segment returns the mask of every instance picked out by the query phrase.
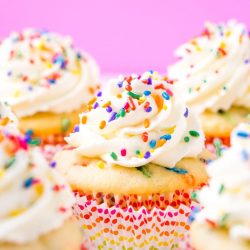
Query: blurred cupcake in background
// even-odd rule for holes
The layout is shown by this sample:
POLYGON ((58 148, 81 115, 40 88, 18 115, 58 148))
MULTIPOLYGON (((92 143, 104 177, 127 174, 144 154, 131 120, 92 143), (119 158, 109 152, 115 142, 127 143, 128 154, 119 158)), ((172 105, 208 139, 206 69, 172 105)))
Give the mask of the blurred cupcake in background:
POLYGON ((64 178, 53 168, 56 166, 49 166, 37 147, 32 147, 23 136, 13 130, 11 126, 7 125, 0 128, 0 226, 0 250, 46 250, 51 249, 79 250, 81 245, 81 236, 78 225, 72 217, 72 207, 74 200, 72 193, 64 178))
POLYGON ((98 93, 97 98, 88 105, 89 111, 81 114, 80 124, 75 127, 74 132, 66 140, 71 147, 58 153, 55 158, 58 168, 66 177, 72 188, 77 193, 77 203, 74 207, 74 212, 83 227, 87 245, 92 249, 179 249, 181 239, 186 235, 189 229, 188 216, 194 204, 191 199, 191 194, 193 190, 200 188, 207 180, 204 160, 201 155, 204 147, 204 136, 197 117, 186 108, 183 99, 175 90, 175 86, 164 77, 155 72, 149 71, 140 76, 134 75, 126 77, 122 76, 110 82, 102 92, 98 93))
POLYGON ((208 172, 211 178, 209 185, 205 187, 197 196, 204 208, 197 216, 197 218, 191 228, 191 240, 196 250, 212 250, 216 249, 225 250, 250 250, 250 123, 242 124, 235 129, 232 134, 232 147, 226 151, 220 159, 211 163, 208 167, 208 172))
POLYGON ((36 29, 26 29, 19 33, 13 33, 8 37, 4 39, 0 45, 0 100, 6 102, 12 107, 13 111, 19 119, 19 127, 22 132, 28 131, 34 135, 42 138, 44 143, 59 143, 63 142, 63 138, 74 126, 78 119, 78 113, 83 111, 87 102, 91 99, 98 88, 97 82, 99 77, 99 70, 94 60, 88 54, 79 52, 74 46, 70 38, 62 36, 58 34, 36 29))
POLYGON ((248 31, 245 25, 234 20, 220 24, 206 23, 205 28, 202 34, 179 47, 175 53, 180 59, 173 65, 169 67, 168 72, 171 78, 181 85, 186 93, 187 102, 190 107, 201 114, 201 119, 203 128, 208 141, 212 141, 216 137, 221 138, 225 143, 229 144, 230 131, 241 122, 247 121, 250 110, 250 41, 248 31))

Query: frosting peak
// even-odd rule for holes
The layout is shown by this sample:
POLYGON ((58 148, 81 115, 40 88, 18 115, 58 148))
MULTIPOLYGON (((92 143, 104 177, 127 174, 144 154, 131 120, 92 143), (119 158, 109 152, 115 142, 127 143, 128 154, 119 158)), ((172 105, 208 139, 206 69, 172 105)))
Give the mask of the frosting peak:
POLYGON ((250 124, 241 124, 232 132, 232 147, 225 152, 222 157, 212 163, 208 167, 208 172, 211 178, 210 186, 204 188, 199 195, 199 199, 204 207, 204 208, 198 216, 197 220, 204 220, 216 227, 222 227, 226 228, 231 236, 243 239, 250 240, 250 213, 249 215, 250 207, 250 124))
POLYGON ((70 189, 66 184, 65 180, 53 169, 49 168, 48 164, 42 155, 38 148, 30 148, 25 138, 11 131, 6 127, 0 130, 0 221, 0 242, 9 242, 19 244, 30 242, 38 238, 39 236, 59 227, 63 224, 65 220, 71 216, 71 207, 73 204, 73 198, 70 189))
POLYGON ((195 157, 202 151, 204 143, 204 137, 196 117, 188 109, 185 105, 181 97, 177 95, 175 87, 166 77, 162 77, 156 72, 149 71, 140 76, 134 75, 127 77, 120 76, 117 80, 112 80, 104 91, 98 93, 96 98, 92 99, 88 105, 89 112, 80 114, 81 124, 75 127, 75 131, 65 140, 71 145, 75 147, 77 152, 83 156, 100 158, 106 162, 112 164, 116 164, 127 167, 136 167, 144 165, 150 162, 164 166, 173 167, 178 161, 184 157, 195 157))
POLYGON ((10 36, 3 40, 0 46, 0 100, 8 102, 13 108, 18 117, 31 115, 37 112, 49 111, 58 113, 71 111, 80 107, 83 103, 87 103, 91 98, 96 86, 95 85, 98 78, 98 69, 94 61, 89 55, 81 53, 75 49, 71 40, 69 37, 63 37, 57 34, 42 30, 32 29, 27 29, 20 33, 13 32, 10 36))
POLYGON ((180 58, 178 62, 170 67, 168 71, 170 77, 174 79, 185 88, 186 92, 187 103, 199 112, 203 112, 206 108, 217 112, 220 109, 227 110, 233 105, 241 106, 249 108, 250 104, 250 41, 248 31, 244 24, 232 20, 227 23, 221 24, 206 23, 204 33, 200 36, 196 37, 178 48, 175 54, 180 58))

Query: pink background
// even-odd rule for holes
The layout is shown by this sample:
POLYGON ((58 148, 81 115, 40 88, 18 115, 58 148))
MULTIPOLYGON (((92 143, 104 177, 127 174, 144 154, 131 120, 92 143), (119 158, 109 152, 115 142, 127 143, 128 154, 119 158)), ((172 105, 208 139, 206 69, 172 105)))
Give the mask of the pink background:
POLYGON ((33 0, 0 0, 0 37, 2 38, 8 34, 11 30, 20 30, 26 27, 34 27, 45 28, 65 34, 69 34, 75 39, 75 43, 91 53, 99 63, 103 72, 109 73, 128 72, 141 72, 145 70, 152 69, 165 72, 166 64, 173 62, 173 49, 184 41, 202 31, 203 22, 207 20, 216 21, 223 21, 233 17, 245 23, 250 27, 250 0, 171 0, 84 0, 43 0, 39 1, 33 0))

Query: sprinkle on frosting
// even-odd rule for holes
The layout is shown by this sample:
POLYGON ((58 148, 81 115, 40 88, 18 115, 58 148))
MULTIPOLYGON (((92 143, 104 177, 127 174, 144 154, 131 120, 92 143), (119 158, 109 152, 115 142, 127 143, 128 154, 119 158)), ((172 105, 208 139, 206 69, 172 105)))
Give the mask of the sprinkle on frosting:
POLYGON ((182 98, 178 96, 173 82, 153 71, 149 71, 140 76, 134 75, 125 77, 121 76, 116 80, 112 80, 106 88, 88 103, 88 112, 80 114, 80 123, 75 131, 66 139, 68 143, 75 147, 77 152, 87 157, 98 157, 107 162, 129 167, 139 167, 151 162, 162 165, 166 167, 173 167, 178 161, 184 157, 194 157, 202 151, 204 141, 204 137, 197 119, 193 114, 185 105, 182 98))

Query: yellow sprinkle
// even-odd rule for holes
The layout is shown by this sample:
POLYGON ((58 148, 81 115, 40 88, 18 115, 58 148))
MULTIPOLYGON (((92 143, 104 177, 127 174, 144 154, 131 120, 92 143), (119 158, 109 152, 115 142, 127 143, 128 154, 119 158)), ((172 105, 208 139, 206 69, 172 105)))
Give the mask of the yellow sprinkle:
POLYGON ((52 68, 53 65, 51 64, 53 63, 47 62, 46 63, 48 68, 52 68))
POLYGON ((40 197, 43 193, 44 189, 42 184, 39 184, 35 185, 35 191, 37 196, 40 197))
POLYGON ((150 153, 154 153, 155 150, 153 149, 149 149, 150 153))
POLYGON ((231 31, 229 29, 228 32, 227 30, 225 34, 227 38, 228 37, 231 35, 231 31))
POLYGON ((111 101, 109 101, 107 102, 101 106, 104 108, 105 108, 111 105, 111 101))
POLYGON ((0 178, 4 178, 3 177, 5 173, 6 172, 2 169, 0 169, 0 178))
POLYGON ((5 118, 0 119, 0 126, 4 126, 8 124, 10 121, 8 117, 3 117, 5 118))
POLYGON ((119 92, 119 94, 117 94, 117 98, 120 98, 118 99, 122 98, 122 96, 119 92))
POLYGON ((144 122, 144 127, 147 128, 150 126, 150 120, 149 119, 145 119, 144 122))
POLYGON ((222 41, 220 45, 220 48, 225 49, 226 45, 225 42, 222 41))
POLYGON ((73 69, 75 70, 71 70, 71 73, 75 75, 79 75, 81 71, 79 70, 81 69, 73 69))
POLYGON ((166 111, 168 108, 166 104, 164 104, 163 107, 164 110, 166 111))
POLYGON ((139 104, 141 104, 145 102, 146 98, 147 97, 140 97, 138 101, 139 104))
POLYGON ((9 214, 10 217, 15 217, 23 213, 26 209, 24 208, 19 208, 21 209, 16 209, 11 211, 9 214))
POLYGON ((102 169, 104 168, 104 162, 102 161, 98 161, 97 166, 102 169))
POLYGON ((21 93, 20 90, 16 90, 13 94, 14 97, 19 97, 21 93))
POLYGON ((166 129, 162 129, 162 131, 163 131, 167 134, 173 134, 175 130, 176 126, 171 126, 173 127, 170 127, 166 129))

